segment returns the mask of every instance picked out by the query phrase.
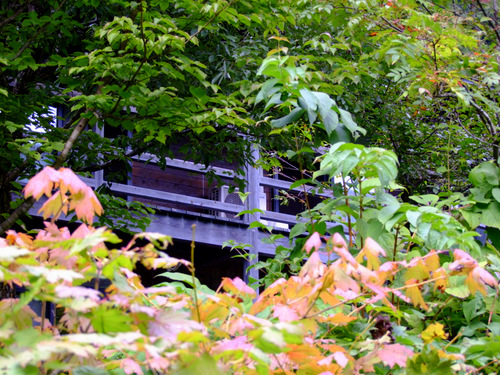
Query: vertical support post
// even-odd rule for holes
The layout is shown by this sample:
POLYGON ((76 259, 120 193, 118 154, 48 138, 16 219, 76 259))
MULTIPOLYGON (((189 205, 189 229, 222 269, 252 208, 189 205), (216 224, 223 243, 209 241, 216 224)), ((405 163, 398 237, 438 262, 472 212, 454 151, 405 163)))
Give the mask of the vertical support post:
MULTIPOLYGON (((102 169, 93 173, 94 177, 94 185, 95 183, 94 189, 96 189, 104 183, 104 172, 102 169)), ((101 130, 97 124, 94 127, 94 132, 102 137, 104 137, 104 126, 101 130)))
MULTIPOLYGON (((251 228, 250 231, 249 242, 252 247, 248 250, 250 258, 244 262, 244 274, 245 282, 249 283, 253 279, 258 280, 258 270, 254 269, 247 269, 252 265, 258 262, 259 254, 258 249, 260 242, 258 228, 251 228)), ((259 209, 260 178, 262 174, 262 170, 249 165, 247 167, 247 192, 249 192, 248 200, 248 210, 259 209)), ((250 222, 255 221, 260 221, 260 212, 256 212, 253 214, 248 214, 246 219, 250 222)), ((252 145, 252 156, 254 160, 258 160, 259 156, 258 145, 252 145)))

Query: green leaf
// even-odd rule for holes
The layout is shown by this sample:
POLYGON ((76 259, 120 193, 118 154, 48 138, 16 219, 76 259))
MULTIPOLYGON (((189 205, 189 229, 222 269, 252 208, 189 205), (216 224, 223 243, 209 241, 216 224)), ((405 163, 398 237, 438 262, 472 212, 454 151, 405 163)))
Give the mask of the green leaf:
POLYGON ((90 317, 90 320, 93 327, 98 333, 123 332, 129 331, 132 329, 131 325, 133 321, 129 314, 126 314, 122 311, 118 309, 114 308, 109 308, 103 305, 101 305, 93 310, 90 317))
POLYGON ((339 112, 341 116, 342 122, 351 132, 351 133, 355 133, 358 129, 357 125, 352 118, 352 116, 349 112, 339 108, 339 112))
POLYGON ((489 227, 491 227, 500 228, 500 203, 493 201, 486 208, 482 210, 481 223, 489 227))
POLYGON ((484 162, 479 165, 472 170, 469 175, 469 180, 474 186, 479 187, 485 182, 493 186, 497 186, 500 184, 499 177, 499 168, 491 162, 484 162))
POLYGON ((295 226, 291 229, 289 237, 290 237, 290 239, 302 234, 306 231, 306 223, 302 222, 298 222, 300 223, 295 224, 295 226))
POLYGON ((500 188, 493 188, 492 191, 492 195, 495 200, 500 203, 500 188))
POLYGON ((255 104, 257 104, 261 101, 267 98, 275 93, 280 90, 281 86, 277 85, 278 81, 278 79, 274 78, 267 81, 262 85, 261 89, 257 95, 255 100, 255 104))
POLYGON ((172 372, 172 375, 221 375, 225 374, 219 369, 215 360, 209 353, 205 353, 200 357, 194 357, 190 360, 183 361, 184 364, 188 364, 187 366, 176 371, 172 372))
POLYGON ((92 366, 81 366, 74 368, 72 371, 74 375, 109 375, 109 372, 101 368, 96 367, 92 366))
POLYGON ((295 108, 287 115, 281 118, 274 120, 271 121, 271 126, 274 128, 280 128, 285 126, 298 120, 302 115, 302 114, 306 111, 300 108, 295 108))
POLYGON ((465 280, 466 276, 451 276, 449 279, 449 284, 448 288, 445 289, 445 292, 451 295, 462 299, 467 298, 470 294, 469 289, 465 283, 465 280))

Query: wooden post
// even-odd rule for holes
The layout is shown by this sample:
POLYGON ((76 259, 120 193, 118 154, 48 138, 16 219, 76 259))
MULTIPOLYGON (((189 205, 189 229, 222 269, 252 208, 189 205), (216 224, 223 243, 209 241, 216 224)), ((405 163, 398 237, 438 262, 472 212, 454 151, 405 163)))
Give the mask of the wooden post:
MULTIPOLYGON (((259 261, 259 254, 258 250, 260 243, 258 228, 250 228, 250 244, 252 247, 248 250, 249 258, 244 263, 244 270, 245 282, 250 283, 252 279, 257 280, 259 275, 257 270, 253 268, 249 269, 247 268, 259 261)), ((248 201, 248 210, 259 209, 260 179, 262 174, 262 170, 249 165, 247 167, 247 191, 249 192, 248 201)), ((260 213, 256 211, 253 215, 248 215, 247 219, 249 222, 256 221, 260 221, 260 213)), ((255 161, 259 158, 259 153, 258 146, 253 145, 252 155, 255 161)))

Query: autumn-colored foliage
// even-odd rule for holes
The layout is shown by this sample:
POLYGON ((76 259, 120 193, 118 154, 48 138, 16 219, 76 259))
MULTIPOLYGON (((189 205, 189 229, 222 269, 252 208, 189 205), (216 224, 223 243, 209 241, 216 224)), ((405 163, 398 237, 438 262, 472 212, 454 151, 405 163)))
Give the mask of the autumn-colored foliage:
POLYGON ((420 322, 421 332, 404 331, 402 320, 410 321, 411 314, 418 316, 443 307, 441 295, 457 298, 449 287, 457 276, 465 276, 465 286, 471 295, 497 288, 497 280, 464 250, 453 250, 453 262, 446 261, 446 252, 433 250, 426 255, 403 261, 388 260, 385 250, 369 237, 355 257, 340 233, 326 236, 313 232, 303 247, 308 258, 299 273, 288 278, 279 278, 257 296, 256 291, 238 278, 224 278, 217 293, 203 286, 192 276, 167 272, 169 278, 187 283, 166 282, 153 287, 144 287, 133 268, 137 262, 149 268, 168 267, 180 262, 193 272, 190 262, 171 258, 164 251, 171 240, 166 236, 153 233, 137 235, 150 241, 145 247, 136 247, 135 240, 118 249, 109 248, 120 240, 106 228, 92 228, 91 218, 102 211, 92 192, 71 171, 46 168, 26 185, 26 194, 40 198, 45 194, 49 199, 41 209, 46 215, 75 212, 79 219, 88 221, 72 232, 48 221, 35 237, 11 231, 5 239, 0 239, 0 274, 4 283, 26 289, 18 298, 0 300, 0 367, 5 374, 57 373, 61 371, 74 374, 155 374, 159 373, 202 374, 244 373, 249 374, 318 374, 419 373, 425 361, 430 366, 454 365, 457 370, 475 371, 475 367, 450 344, 462 334, 450 331, 440 322, 420 322), (56 304, 58 313, 54 322, 39 316, 27 305, 31 301, 40 301, 45 310, 48 303, 56 304), (327 252, 332 260, 324 264, 319 254, 327 252), (100 285, 105 279, 110 283, 104 293, 100 285))

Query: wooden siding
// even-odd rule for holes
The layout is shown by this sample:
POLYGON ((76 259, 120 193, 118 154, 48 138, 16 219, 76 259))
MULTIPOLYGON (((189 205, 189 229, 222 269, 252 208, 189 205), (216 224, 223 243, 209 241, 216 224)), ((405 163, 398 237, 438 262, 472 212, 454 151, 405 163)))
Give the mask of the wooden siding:
MULTIPOLYGON (((167 167, 163 169, 152 163, 145 163, 134 161, 132 165, 131 185, 137 187, 142 187, 159 191, 175 193, 198 198, 211 199, 212 192, 216 185, 209 182, 205 174, 201 172, 197 172, 173 167, 167 167)), ((159 208, 187 209, 187 206, 181 202, 168 202, 141 197, 135 199, 159 208)), ((208 213, 206 209, 193 207, 189 207, 189 211, 193 212, 208 213)), ((229 184, 232 182, 228 179, 223 179, 224 183, 229 184)))

